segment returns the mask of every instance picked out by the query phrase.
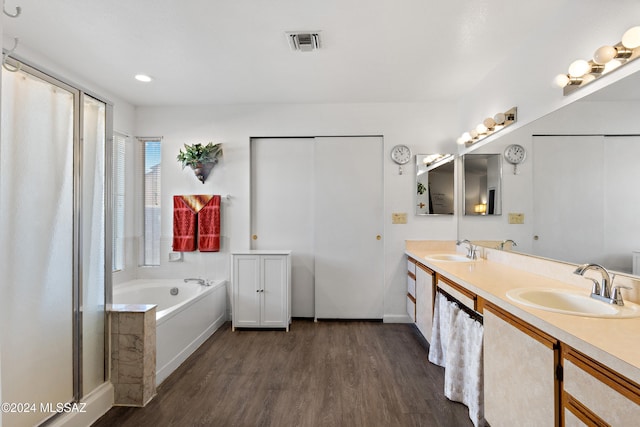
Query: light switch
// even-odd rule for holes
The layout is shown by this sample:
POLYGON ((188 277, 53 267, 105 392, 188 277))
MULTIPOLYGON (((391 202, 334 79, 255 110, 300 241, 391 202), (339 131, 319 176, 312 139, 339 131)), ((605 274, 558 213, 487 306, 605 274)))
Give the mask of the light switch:
POLYGON ((392 213, 392 224, 406 224, 407 222, 407 213, 392 213))
POLYGON ((522 213, 509 213, 508 216, 509 224, 524 224, 524 214, 522 213))

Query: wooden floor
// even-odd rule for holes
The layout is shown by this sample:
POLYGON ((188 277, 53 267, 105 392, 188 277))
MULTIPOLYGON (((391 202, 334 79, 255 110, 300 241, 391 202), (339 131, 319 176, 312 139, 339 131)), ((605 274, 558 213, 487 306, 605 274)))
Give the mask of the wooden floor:
POLYGON ((448 401, 443 394, 443 369, 428 363, 426 344, 413 325, 366 322, 319 322, 295 320, 290 331, 238 330, 232 333, 229 324, 223 326, 159 387, 157 395, 145 408, 114 407, 95 423, 95 427, 130 426, 252 426, 367 426, 444 426, 448 427, 471 426, 466 406, 448 401))

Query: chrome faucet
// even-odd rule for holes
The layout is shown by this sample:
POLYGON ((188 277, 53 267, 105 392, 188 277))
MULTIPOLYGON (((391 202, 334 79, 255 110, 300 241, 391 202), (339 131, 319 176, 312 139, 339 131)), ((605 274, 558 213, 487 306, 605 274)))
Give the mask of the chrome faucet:
POLYGON ((210 284, 206 281, 204 279, 196 278, 187 278, 183 280, 186 283, 190 281, 194 281, 198 283, 203 286, 209 286, 210 284))
POLYGON ((456 243, 457 246, 459 246, 466 243, 468 245, 467 252, 467 258, 474 260, 478 259, 477 258, 477 249, 472 243, 472 242, 467 239, 463 239, 465 240, 458 240, 456 243))
POLYGON ((507 239, 503 241, 502 241, 500 245, 500 250, 504 250, 504 248, 505 244, 510 243, 511 243, 512 247, 517 246, 517 245, 515 241, 511 239, 507 239))
POLYGON ((589 263, 578 266, 574 272, 576 274, 583 276, 587 271, 592 270, 598 271, 602 276, 601 284, 598 280, 588 277, 584 277, 593 282, 591 297, 611 304, 624 305, 624 304, 620 290, 622 288, 629 289, 628 287, 622 286, 612 286, 615 275, 611 274, 602 266, 598 264, 589 263))

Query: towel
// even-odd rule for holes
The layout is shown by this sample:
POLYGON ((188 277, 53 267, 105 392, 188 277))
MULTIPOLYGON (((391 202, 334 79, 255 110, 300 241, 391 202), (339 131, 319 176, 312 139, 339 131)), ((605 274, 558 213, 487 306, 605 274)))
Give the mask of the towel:
POLYGON ((198 247, 201 252, 219 252, 220 248, 220 206, 221 198, 219 195, 215 195, 198 211, 198 247))
POLYGON ((445 396, 451 400, 463 403, 468 407, 469 416, 475 427, 483 427, 487 425, 484 416, 483 383, 483 326, 462 310, 458 310, 455 316, 446 353, 444 391, 445 396))
POLYGON ((446 368, 446 361, 447 349, 456 313, 460 310, 455 303, 448 301, 447 298, 440 293, 437 293, 434 309, 434 313, 432 329, 432 339, 430 345, 428 359, 433 364, 446 368))
POLYGON ((178 252, 189 252, 198 249, 202 252, 218 252, 220 248, 220 195, 179 195, 174 197, 173 249, 178 252))
POLYGON ((173 251, 180 252, 190 252, 196 250, 196 214, 183 199, 182 196, 173 196, 174 209, 173 210, 173 243, 172 245, 173 251))

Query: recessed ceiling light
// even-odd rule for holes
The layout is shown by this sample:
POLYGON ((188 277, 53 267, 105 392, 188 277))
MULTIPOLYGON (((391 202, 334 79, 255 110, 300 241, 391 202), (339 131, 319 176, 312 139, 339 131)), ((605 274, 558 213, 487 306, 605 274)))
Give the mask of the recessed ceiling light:
POLYGON ((154 79, 153 78, 147 75, 143 74, 137 74, 136 76, 135 74, 135 79, 141 82, 150 82, 154 79))

